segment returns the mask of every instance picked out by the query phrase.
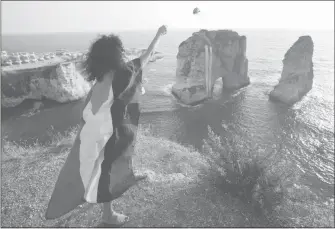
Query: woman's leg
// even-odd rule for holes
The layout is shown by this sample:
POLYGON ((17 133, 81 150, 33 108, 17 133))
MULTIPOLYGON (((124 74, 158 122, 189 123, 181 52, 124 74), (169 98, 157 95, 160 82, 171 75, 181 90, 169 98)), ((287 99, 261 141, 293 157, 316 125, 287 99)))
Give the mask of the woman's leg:
MULTIPOLYGON (((135 182, 138 182, 147 178, 148 177, 146 173, 141 172, 137 171, 134 171, 134 174, 135 182)), ((134 169, 133 168, 133 159, 131 156, 129 159, 129 164, 130 168, 134 169)))
MULTIPOLYGON (((121 160, 122 163, 114 162, 116 164, 112 166, 111 174, 112 174, 116 175, 111 177, 114 181, 110 183, 115 183, 115 179, 125 179, 125 177, 120 175, 120 173, 127 176, 128 181, 132 183, 135 183, 148 177, 146 176, 148 175, 141 173, 133 174, 133 163, 132 158, 131 156, 134 151, 134 149, 135 148, 131 148, 126 154, 124 154, 119 158, 116 160, 121 160), (123 171, 125 170, 129 171, 127 172, 123 171), (131 175, 130 177, 128 176, 131 175)), ((129 217, 125 215, 118 213, 114 211, 112 206, 112 202, 106 202, 104 203, 103 204, 103 222, 107 224, 120 225, 121 225, 128 221, 129 217)), ((133 147, 136 145, 133 142, 133 147)))
POLYGON ((125 215, 118 213, 114 211, 112 206, 112 202, 106 202, 104 203, 103 204, 103 222, 107 224, 120 225, 122 225, 128 221, 129 217, 125 215))

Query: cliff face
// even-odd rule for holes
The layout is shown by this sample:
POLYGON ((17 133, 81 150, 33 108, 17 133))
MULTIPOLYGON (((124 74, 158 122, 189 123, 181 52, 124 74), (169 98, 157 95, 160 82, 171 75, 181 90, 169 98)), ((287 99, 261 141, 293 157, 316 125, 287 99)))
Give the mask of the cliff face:
POLYGON ((312 56, 313 58, 314 45, 311 36, 303 36, 298 39, 286 53, 283 62, 283 68, 281 76, 279 82, 270 93, 270 98, 274 100, 280 101, 287 104, 292 104, 298 101, 312 89, 314 75, 313 70, 313 65, 312 56))
POLYGON ((222 78, 224 88, 238 89, 249 84, 248 69, 248 61, 246 57, 246 36, 240 36, 237 32, 226 30, 210 31, 202 30, 195 33, 189 38, 180 44, 177 56, 176 84, 172 87, 172 91, 175 96, 185 104, 193 104, 201 101, 207 98, 205 72, 205 45, 211 45, 213 50, 212 59, 212 71, 210 88, 212 88, 215 82, 218 78, 222 78))
MULTIPOLYGON (((61 103, 78 100, 86 96, 92 85, 86 81, 82 75, 81 61, 67 61, 63 59, 56 59, 50 64, 45 63, 25 64, 17 66, 4 67, 1 72, 2 83, 1 90, 1 103, 2 107, 14 107, 20 104, 26 99, 40 99, 44 98, 56 101, 61 103)), ((127 49, 126 54, 128 59, 132 59, 137 57, 142 54, 145 50, 133 49, 127 49)), ((159 59, 163 58, 163 54, 156 52, 150 57, 150 62, 154 62, 159 59)))
POLYGON ((73 62, 66 62, 62 63, 58 63, 51 65, 34 68, 2 71, 2 86, 1 90, 2 96, 2 107, 15 107, 26 99, 40 99, 44 98, 54 100, 62 103, 77 100, 85 96, 89 91, 91 86, 82 76, 79 72, 80 70, 78 66, 73 62))

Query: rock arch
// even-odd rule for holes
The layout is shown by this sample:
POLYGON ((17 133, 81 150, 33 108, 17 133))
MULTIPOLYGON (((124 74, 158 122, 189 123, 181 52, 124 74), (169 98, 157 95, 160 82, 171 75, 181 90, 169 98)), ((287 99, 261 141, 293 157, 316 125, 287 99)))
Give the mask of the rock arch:
POLYGON ((246 36, 241 36, 236 32, 229 30, 218 30, 214 31, 200 30, 199 32, 193 33, 191 37, 181 43, 177 57, 176 83, 172 86, 172 93, 182 102, 190 105, 198 103, 210 97, 214 83, 218 78, 222 78, 223 83, 223 87, 233 89, 238 89, 247 85, 250 83, 248 75, 248 60, 246 57, 246 36), (210 70, 211 74, 206 80, 206 46, 211 47, 212 49, 212 61, 210 70))

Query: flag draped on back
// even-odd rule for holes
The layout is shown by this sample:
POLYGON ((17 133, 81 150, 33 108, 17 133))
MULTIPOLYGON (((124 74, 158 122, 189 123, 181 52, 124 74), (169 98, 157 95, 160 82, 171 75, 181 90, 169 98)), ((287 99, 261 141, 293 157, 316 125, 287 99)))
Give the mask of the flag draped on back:
MULTIPOLYGON (((61 170, 53 192, 50 199, 46 214, 46 219, 54 219, 60 217, 86 202, 96 203, 109 202, 119 197, 132 186, 136 183, 135 177, 133 172, 131 156, 134 152, 139 118, 140 112, 138 103, 133 103, 135 97, 138 96, 138 89, 142 80, 142 72, 140 59, 138 58, 128 63, 126 68, 117 73, 113 81, 114 100, 110 110, 113 122, 113 133, 108 140, 106 144, 95 162, 96 169, 92 176, 91 180, 95 180, 95 187, 90 186, 90 191, 88 192, 88 187, 85 187, 80 172, 81 165, 80 158, 80 143, 81 145, 80 133, 86 122, 82 119, 75 141, 66 161, 61 170)), ((90 91, 84 103, 84 109, 89 102, 93 91, 90 91)))

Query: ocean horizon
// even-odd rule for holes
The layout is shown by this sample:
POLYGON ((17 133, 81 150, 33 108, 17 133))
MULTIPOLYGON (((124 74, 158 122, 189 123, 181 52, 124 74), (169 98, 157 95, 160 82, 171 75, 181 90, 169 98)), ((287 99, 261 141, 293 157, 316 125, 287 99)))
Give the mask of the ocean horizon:
MULTIPOLYGON (((99 35, 113 33, 118 35, 127 40, 127 38, 134 34, 145 34, 154 36, 156 29, 150 29, 134 30, 129 29, 125 30, 96 31, 63 32, 44 32, 22 33, 12 33, 2 34, 2 50, 12 52, 17 52, 18 49, 31 50, 35 48, 39 50, 56 51, 51 49, 58 43, 59 49, 61 45, 66 46, 72 51, 77 47, 84 49, 88 49, 90 43, 99 35), (51 38, 48 46, 44 46, 44 42, 38 43, 44 47, 40 48, 34 44, 37 42, 44 41, 51 38), (79 43, 76 47, 68 41, 75 38, 80 39, 79 43), (66 39, 67 41, 63 43, 62 39, 66 39), (54 41, 60 39, 58 42, 54 41)), ((257 33, 257 32, 264 33, 291 33, 300 34, 299 36, 313 34, 324 34, 330 36, 334 36, 334 30, 316 29, 283 29, 249 28, 245 29, 241 28, 221 28, 236 31, 240 34, 257 33)), ((192 33, 200 30, 201 28, 174 28, 169 30, 169 34, 167 35, 177 36, 181 34, 192 34, 192 33)), ((217 28, 207 29, 210 30, 217 30, 217 28)), ((128 45, 126 40, 124 46, 128 45)), ((150 43, 150 40, 146 41, 150 43)))
MULTIPOLYGON (((83 31, 85 30, 77 31, 58 31, 42 32, 40 31, 29 32, 3 33, 2 35, 6 36, 9 35, 34 35, 49 34, 64 33, 62 34, 69 33, 94 33, 125 32, 139 32, 143 31, 148 32, 156 32, 158 28, 151 28, 149 29, 122 29, 100 30, 89 30, 83 31)), ((214 28, 206 28, 206 30, 229 30, 240 31, 238 30, 245 31, 283 31, 281 32, 289 31, 298 32, 296 31, 321 32, 331 32, 335 31, 334 29, 322 29, 312 28, 314 29, 306 28, 296 28, 298 29, 292 28, 239 28, 228 28, 230 27, 222 28, 216 28, 212 27, 214 28)), ((169 28, 168 26, 169 32, 184 31, 196 31, 201 29, 203 29, 199 27, 189 28, 169 28)))

